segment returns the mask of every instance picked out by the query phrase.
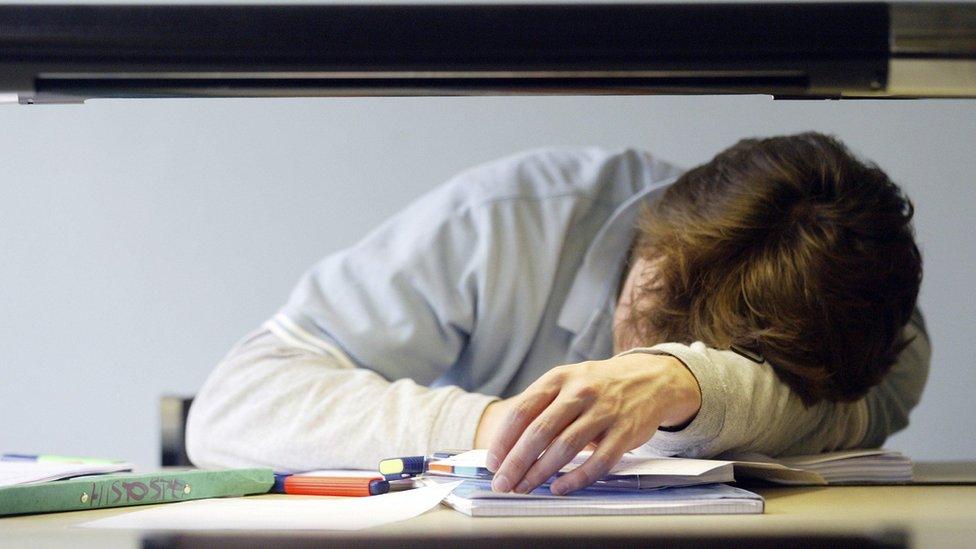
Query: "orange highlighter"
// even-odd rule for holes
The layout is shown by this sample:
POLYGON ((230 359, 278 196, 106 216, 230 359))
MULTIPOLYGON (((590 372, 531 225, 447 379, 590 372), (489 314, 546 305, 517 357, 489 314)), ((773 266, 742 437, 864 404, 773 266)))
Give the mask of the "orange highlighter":
POLYGON ((280 493, 296 495, 310 495, 355 497, 376 495, 388 493, 390 488, 389 482, 380 477, 318 476, 307 476, 283 473, 275 473, 275 482, 270 491, 272 493, 280 493))

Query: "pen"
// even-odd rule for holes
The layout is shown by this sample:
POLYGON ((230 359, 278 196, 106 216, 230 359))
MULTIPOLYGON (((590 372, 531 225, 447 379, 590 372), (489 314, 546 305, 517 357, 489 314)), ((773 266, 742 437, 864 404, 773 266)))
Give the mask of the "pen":
POLYGON ((275 473, 275 482, 269 492, 297 495, 343 496, 350 497, 377 495, 389 492, 390 488, 389 482, 378 477, 344 477, 306 476, 283 473, 275 473))
POLYGON ((110 464, 121 463, 121 461, 104 459, 53 455, 31 454, 1 454, 0 461, 7 462, 17 462, 15 461, 28 462, 57 463, 71 463, 95 465, 106 465, 110 464))
POLYGON ((481 477, 492 474, 489 471, 471 467, 464 467, 435 464, 437 460, 445 459, 464 452, 464 450, 447 450, 436 452, 429 456, 410 456, 384 459, 379 462, 379 471, 387 481, 394 481, 418 476, 430 471, 436 471, 466 476, 481 477))

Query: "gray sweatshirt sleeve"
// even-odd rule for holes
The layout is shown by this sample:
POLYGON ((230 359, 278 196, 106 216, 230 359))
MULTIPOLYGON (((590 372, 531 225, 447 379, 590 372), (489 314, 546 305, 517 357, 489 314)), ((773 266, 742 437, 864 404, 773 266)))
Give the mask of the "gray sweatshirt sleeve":
POLYGON ((372 370, 349 367, 349 359, 288 343, 264 328, 248 335, 217 366, 195 398, 189 414, 186 433, 187 452, 192 462, 201 467, 269 466, 279 470, 308 470, 322 468, 375 468, 380 459, 392 456, 425 454, 440 448, 471 448, 480 415, 494 397, 464 391, 452 386, 430 389, 405 378, 390 382, 372 370))
POLYGON ((928 376, 931 354, 931 345, 921 312, 916 309, 906 329, 906 336, 913 339, 909 346, 902 352, 892 370, 883 380, 881 384, 871 390, 865 399, 868 417, 867 432, 860 446, 867 447, 880 447, 887 437, 907 426, 909 413, 918 403, 928 376))
POLYGON ((671 355, 682 361, 697 378, 702 391, 702 405, 696 418, 682 430, 674 432, 659 431, 637 452, 658 455, 713 456, 726 452, 757 452, 773 456, 806 454, 858 447, 879 447, 889 435, 907 426, 909 412, 918 402, 927 377, 930 355, 930 347, 921 314, 917 311, 904 331, 913 340, 899 357, 889 374, 861 400, 849 403, 821 402, 807 407, 792 390, 777 377, 768 363, 757 364, 733 352, 711 349, 699 342, 691 345, 668 343, 649 348, 629 351, 671 355))

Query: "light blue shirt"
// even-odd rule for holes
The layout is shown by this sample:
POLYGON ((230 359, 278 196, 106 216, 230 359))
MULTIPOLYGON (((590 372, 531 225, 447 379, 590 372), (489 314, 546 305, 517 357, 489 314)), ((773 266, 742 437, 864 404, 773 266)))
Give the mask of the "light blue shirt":
POLYGON ((612 356, 612 320, 619 283, 635 233, 635 222, 640 208, 681 174, 679 169, 638 150, 605 151, 591 148, 531 151, 470 169, 418 200, 350 248, 324 258, 303 276, 281 313, 306 332, 344 351, 358 366, 374 370, 390 380, 406 377, 430 386, 456 385, 468 391, 504 396, 516 394, 553 366, 612 356))

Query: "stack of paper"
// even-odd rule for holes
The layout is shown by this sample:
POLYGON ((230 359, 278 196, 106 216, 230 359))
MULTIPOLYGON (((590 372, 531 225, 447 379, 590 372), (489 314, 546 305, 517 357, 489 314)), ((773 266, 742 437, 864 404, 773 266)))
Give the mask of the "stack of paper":
MULTIPOLYGON (((540 488, 529 494, 497 493, 491 491, 489 480, 466 480, 444 499, 444 503, 456 510, 471 516, 564 516, 587 515, 667 515, 690 514, 761 514, 765 506, 761 496, 745 490, 721 484, 651 490, 636 490, 614 491, 595 489, 584 489, 565 496, 552 496, 546 488, 540 488)), ((428 477, 427 483, 445 482, 450 479, 428 477)))
MULTIPOLYGON (((492 474, 486 467, 486 450, 474 450, 430 463, 427 483, 451 482, 460 477, 467 479, 444 500, 446 504, 463 513, 473 516, 625 515, 762 513, 764 504, 760 495, 719 483, 734 481, 732 462, 728 461, 670 458, 650 458, 628 454, 602 479, 589 488, 563 496, 552 496, 546 483, 529 494, 494 493, 490 485, 492 474)), ((561 469, 557 476, 572 471, 586 461, 591 453, 583 452, 561 469)))
MULTIPOLYGON (((608 474, 593 486, 599 489, 655 489, 664 487, 687 486, 728 482, 734 481, 732 461, 674 458, 650 458, 627 454, 608 474)), ((478 479, 490 479, 493 475, 486 467, 487 451, 482 449, 469 451, 431 463, 429 470, 432 475, 440 475, 478 479)), ((583 463, 589 456, 591 452, 581 452, 578 456, 560 470, 559 474, 568 473, 583 463)))
POLYGON ((796 456, 774 459, 758 455, 738 456, 735 461, 735 475, 740 480, 749 478, 790 485, 865 484, 902 484, 911 482, 913 466, 911 459, 895 451, 879 449, 841 451, 812 455, 796 456))
POLYGON ((0 461, 0 487, 39 483, 87 475, 131 471, 134 466, 130 463, 73 463, 51 462, 21 461, 0 461))

